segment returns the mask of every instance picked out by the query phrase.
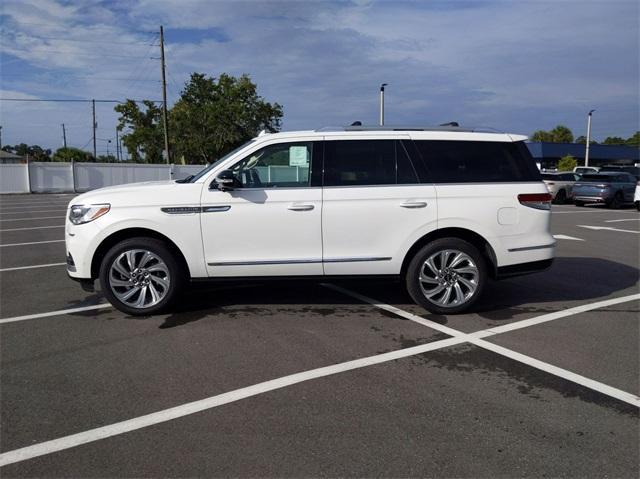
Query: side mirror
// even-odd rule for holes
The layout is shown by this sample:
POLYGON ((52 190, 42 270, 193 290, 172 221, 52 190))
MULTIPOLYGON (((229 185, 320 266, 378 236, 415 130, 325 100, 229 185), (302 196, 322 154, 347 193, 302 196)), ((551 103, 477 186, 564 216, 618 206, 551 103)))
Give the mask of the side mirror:
POLYGON ((225 191, 232 190, 236 182, 235 176, 231 170, 224 170, 217 174, 214 180, 215 187, 221 191, 225 191))

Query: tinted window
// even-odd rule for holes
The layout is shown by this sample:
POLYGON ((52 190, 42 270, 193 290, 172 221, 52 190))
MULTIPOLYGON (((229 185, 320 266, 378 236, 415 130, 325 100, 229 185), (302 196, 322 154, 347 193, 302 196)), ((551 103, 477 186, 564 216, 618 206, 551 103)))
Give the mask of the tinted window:
POLYGON ((410 160, 400 142, 393 140, 342 140, 325 142, 324 175, 324 186, 378 185, 409 184, 418 183, 416 173, 410 160))
POLYGON ((313 142, 298 142, 296 143, 283 143, 267 146, 251 154, 238 162, 231 169, 242 188, 298 187, 307 187, 310 183, 310 168, 313 151, 313 142))
POLYGON ((582 176, 582 181, 587 182, 610 182, 614 180, 615 179, 615 175, 598 174, 586 174, 582 176))
POLYGON ((550 174, 542 174, 542 178, 545 180, 557 180, 556 175, 550 174))
POLYGON ((426 162, 429 173, 435 183, 494 182, 540 181, 541 177, 533 159, 523 142, 514 142, 446 141, 424 141, 420 140, 415 142, 423 158, 426 162))

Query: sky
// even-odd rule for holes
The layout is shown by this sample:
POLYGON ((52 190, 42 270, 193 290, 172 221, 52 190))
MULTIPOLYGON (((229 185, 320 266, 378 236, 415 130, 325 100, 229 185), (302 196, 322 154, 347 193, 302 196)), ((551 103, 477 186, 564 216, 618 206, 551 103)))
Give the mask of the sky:
MULTIPOLYGON (((464 125, 531 135, 533 131, 565 124, 578 136, 586 133, 586 113, 594 108, 592 137, 600 141, 608 136, 630 137, 640 127, 639 2, 635 0, 515 0, 381 1, 367 0, 337 1, 89 0, 2 0, 0 7, 0 98, 38 99, 161 99, 158 26, 165 30, 169 106, 175 102, 190 73, 250 75, 263 98, 284 105, 283 130, 297 130, 350 124, 357 119, 368 125, 377 123, 379 85, 386 82, 385 123, 398 125, 432 125, 455 120, 464 125)), ((2 145, 24 142, 54 149, 62 145, 62 122, 66 127, 68 145, 91 150, 91 103, 0 102, 2 145)), ((96 108, 98 127, 98 154, 112 152, 117 116, 111 103, 99 103, 96 108)))

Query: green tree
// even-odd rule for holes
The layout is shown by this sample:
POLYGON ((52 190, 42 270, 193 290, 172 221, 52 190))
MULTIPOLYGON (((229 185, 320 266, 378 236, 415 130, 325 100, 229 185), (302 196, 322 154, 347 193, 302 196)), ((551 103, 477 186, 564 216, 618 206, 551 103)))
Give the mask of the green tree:
POLYGON ((550 131, 538 130, 533 133, 531 140, 535 142, 569 143, 572 143, 574 138, 571 130, 567 127, 563 125, 558 125, 550 131))
POLYGON ((620 137, 606 137, 602 144, 607 145, 624 145, 626 141, 626 140, 620 137))
POLYGON ((135 101, 127 99, 125 103, 119 104, 113 109, 120 114, 117 129, 122 132, 127 128, 127 133, 121 134, 122 142, 126 147, 131 157, 134 162, 155 163, 163 162, 162 152, 164 131, 162 125, 162 112, 160 107, 153 102, 147 100, 143 101, 143 109, 141 109, 135 101))
POLYGON ((574 137, 572 131, 567 127, 563 125, 558 125, 550 131, 551 136, 554 143, 573 143, 574 137))
POLYGON ((625 143, 628 146, 636 147, 640 147, 640 131, 636 131, 635 134, 626 140, 625 143))
POLYGON ((536 130, 531 137, 531 141, 536 142, 552 142, 552 137, 550 133, 550 132, 543 130, 536 130))
POLYGON ((112 163, 117 162, 117 158, 112 154, 108 154, 110 155, 98 155, 97 161, 99 162, 106 163, 112 163))
POLYGON ((51 149, 44 149, 38 145, 28 145, 25 143, 21 143, 17 145, 11 146, 6 145, 3 150, 19 155, 34 161, 46 162, 51 161, 51 149))
POLYGON ((567 155, 559 159, 557 167, 558 171, 573 171, 573 170, 577 165, 577 160, 571 155, 567 155))
MULTIPOLYGON (((586 137, 582 135, 581 135, 574 140, 574 143, 579 144, 586 144, 586 137)), ((598 142, 593 139, 591 139, 590 142, 590 144, 598 144, 598 142)))
POLYGON ((52 160, 56 162, 69 162, 73 161, 78 162, 87 162, 94 161, 93 157, 90 153, 74 147, 58 148, 53 155, 52 160))
POLYGON ((273 132, 279 131, 283 112, 279 104, 266 102, 257 92, 257 87, 246 74, 237 78, 223 73, 217 79, 200 73, 193 73, 181 93, 181 97, 171 110, 169 116, 174 158, 183 158, 187 164, 211 162, 254 137, 262 130, 273 132))

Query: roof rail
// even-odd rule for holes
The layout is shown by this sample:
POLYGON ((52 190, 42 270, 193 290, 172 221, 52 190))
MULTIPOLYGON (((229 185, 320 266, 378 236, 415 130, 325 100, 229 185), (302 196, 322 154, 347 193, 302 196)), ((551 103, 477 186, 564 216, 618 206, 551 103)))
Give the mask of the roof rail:
POLYGON ((389 126, 367 125, 353 125, 337 127, 333 126, 322 127, 315 130, 317 132, 343 132, 384 131, 434 131, 457 132, 474 132, 497 133, 505 133, 502 131, 488 127, 459 127, 456 121, 436 126, 389 126))

